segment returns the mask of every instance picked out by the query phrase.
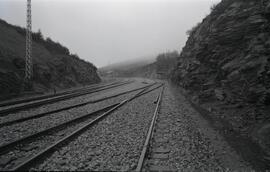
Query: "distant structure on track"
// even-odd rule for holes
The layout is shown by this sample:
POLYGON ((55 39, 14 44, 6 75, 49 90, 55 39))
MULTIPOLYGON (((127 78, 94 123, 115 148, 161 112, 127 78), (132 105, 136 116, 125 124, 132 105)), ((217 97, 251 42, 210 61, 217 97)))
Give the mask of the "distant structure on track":
POLYGON ((32 88, 32 80, 33 72, 32 55, 32 22, 31 17, 32 19, 31 12, 31 0, 27 0, 27 20, 26 37, 26 46, 25 63, 25 75, 24 79, 23 88, 24 90, 28 90, 32 88))

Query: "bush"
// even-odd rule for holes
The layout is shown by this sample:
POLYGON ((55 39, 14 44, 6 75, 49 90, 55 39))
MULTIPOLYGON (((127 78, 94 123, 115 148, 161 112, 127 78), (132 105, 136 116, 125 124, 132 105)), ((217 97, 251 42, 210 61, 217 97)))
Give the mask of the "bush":
POLYGON ((217 6, 217 4, 213 4, 210 8, 211 12, 215 10, 217 6))
POLYGON ((187 35, 189 36, 195 32, 201 23, 201 22, 197 23, 196 25, 186 32, 187 35))

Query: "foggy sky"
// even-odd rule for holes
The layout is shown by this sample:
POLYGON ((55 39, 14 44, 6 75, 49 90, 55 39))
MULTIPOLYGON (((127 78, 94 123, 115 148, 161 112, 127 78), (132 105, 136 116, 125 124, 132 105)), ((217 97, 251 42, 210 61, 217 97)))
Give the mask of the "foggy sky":
MULTIPOLYGON (((40 29, 45 37, 49 37, 69 48, 72 53, 76 53, 82 58, 87 60, 99 67, 118 62, 137 58, 148 57, 152 57, 160 53, 171 50, 175 50, 180 51, 185 44, 187 38, 186 31, 202 20, 206 15, 210 13, 210 7, 221 0, 32 0, 32 9, 33 31, 40 29)), ((0 0, 0 18, 5 20, 9 23, 25 27, 26 17, 26 0, 0 0)))

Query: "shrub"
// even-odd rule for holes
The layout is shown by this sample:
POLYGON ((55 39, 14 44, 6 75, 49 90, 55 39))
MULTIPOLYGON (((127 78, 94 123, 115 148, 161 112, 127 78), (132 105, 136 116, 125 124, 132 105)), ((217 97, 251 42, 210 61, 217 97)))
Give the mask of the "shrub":
POLYGON ((201 22, 197 23, 196 25, 186 32, 187 35, 189 36, 195 32, 201 23, 201 22))

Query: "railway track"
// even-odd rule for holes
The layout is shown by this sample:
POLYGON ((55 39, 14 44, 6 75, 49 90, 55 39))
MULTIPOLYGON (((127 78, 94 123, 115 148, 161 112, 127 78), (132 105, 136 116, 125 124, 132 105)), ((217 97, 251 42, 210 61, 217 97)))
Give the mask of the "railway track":
MULTIPOLYGON (((57 149, 57 147, 62 145, 70 141, 90 127, 95 124, 106 116, 113 112, 120 107, 136 98, 148 93, 156 89, 161 87, 162 85, 157 86, 153 88, 150 87, 154 85, 148 85, 139 92, 130 98, 125 100, 103 108, 89 114, 84 115, 56 126, 50 128, 34 134, 20 139, 0 147, 1 156, 7 155, 11 152, 15 152, 16 151, 21 153, 23 149, 24 151, 27 147, 35 145, 40 145, 40 142, 44 142, 44 139, 53 140, 50 144, 45 144, 42 149, 38 148, 33 148, 34 150, 32 154, 26 157, 26 160, 22 160, 24 156, 18 161, 22 163, 13 165, 8 168, 3 168, 10 170, 23 170, 28 169, 43 158, 47 156, 52 152, 57 149), (55 137, 59 138, 59 135, 64 135, 60 132, 68 133, 64 131, 69 127, 69 132, 73 133, 66 135, 57 141, 55 143, 55 137), (72 127, 76 125, 73 129, 72 127)), ((8 165, 11 162, 7 162, 8 165)))
POLYGON ((67 91, 60 92, 55 94, 50 94, 39 96, 32 97, 23 99, 7 101, 0 103, 0 107, 8 106, 13 105, 17 105, 23 103, 25 103, 33 101, 45 99, 59 96, 67 94, 69 94, 77 92, 84 90, 98 88, 106 86, 109 86, 115 84, 120 83, 119 80, 118 82, 114 82, 106 84, 97 84, 91 85, 85 88, 76 89, 67 91))
MULTIPOLYGON (((79 103, 74 105, 65 107, 50 111, 29 116, 17 119, 4 122, 0 123, 0 128, 7 126, 8 126, 19 123, 33 119, 41 118, 42 117, 52 114, 67 110, 68 110, 82 106, 89 105, 87 104, 92 104, 107 100, 113 98, 130 93, 143 89, 147 87, 149 87, 149 84, 148 86, 145 86, 131 90, 123 92, 109 96, 94 100, 88 101, 83 103, 79 103)), ((152 83, 154 84, 150 84, 151 87, 157 83, 152 83)))
POLYGON ((149 150, 151 146, 151 142, 153 135, 157 119, 157 118, 159 111, 161 103, 163 93, 164 89, 164 87, 163 87, 160 93, 155 102, 156 103, 156 107, 150 124, 147 134, 142 151, 141 150, 140 158, 139 158, 137 166, 135 171, 137 172, 141 172, 143 170, 145 162, 148 157, 149 150))
POLYGON ((0 110, 0 116, 4 116, 8 115, 12 113, 18 112, 24 110, 26 110, 37 107, 47 104, 50 104, 64 100, 65 100, 77 97, 84 95, 90 94, 113 88, 129 84, 133 82, 134 81, 126 81, 128 82, 123 82, 115 84, 108 86, 96 88, 88 90, 84 90, 80 92, 73 93, 55 97, 48 99, 37 101, 30 103, 17 106, 4 109, 0 110))
POLYGON ((164 87, 163 87, 156 101, 156 106, 155 111, 150 124, 144 144, 143 148, 140 155, 135 171, 138 172, 152 171, 153 172, 164 172, 162 171, 174 172, 178 171, 178 170, 170 166, 168 166, 166 162, 168 162, 170 153, 171 151, 167 145, 168 143, 167 137, 166 139, 168 133, 163 129, 167 127, 168 126, 160 121, 158 121, 158 114, 160 109, 164 87))

